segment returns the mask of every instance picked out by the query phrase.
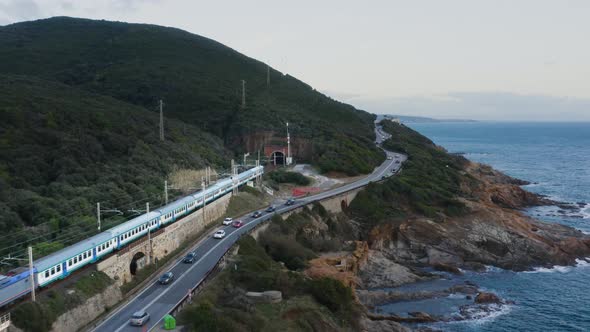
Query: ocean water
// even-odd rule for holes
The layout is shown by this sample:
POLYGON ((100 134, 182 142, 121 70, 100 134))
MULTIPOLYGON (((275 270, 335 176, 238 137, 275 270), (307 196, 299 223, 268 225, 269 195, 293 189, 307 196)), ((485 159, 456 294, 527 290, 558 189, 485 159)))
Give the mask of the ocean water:
MULTIPOLYGON (((579 209, 563 211, 556 207, 533 208, 526 212, 541 220, 562 223, 590 233, 590 154, 590 123, 521 123, 477 122, 473 123, 432 123, 410 124, 408 125, 431 139, 451 152, 463 153, 468 159, 488 164, 512 176, 532 182, 526 188, 531 191, 542 194, 559 201, 575 203, 579 209)), ((492 268, 486 273, 468 273, 460 278, 472 281, 481 287, 514 302, 484 317, 467 321, 440 324, 436 327, 449 331, 590 331, 590 264, 582 261, 575 267, 539 268, 535 271, 518 273, 492 268)), ((451 296, 440 301, 426 301, 422 303, 407 303, 414 310, 453 313, 463 301, 461 297, 455 299, 451 296)), ((403 302, 381 307, 386 312, 403 311, 403 302)), ((445 288, 445 281, 439 281, 440 285, 435 283, 409 286, 418 288, 445 288)))

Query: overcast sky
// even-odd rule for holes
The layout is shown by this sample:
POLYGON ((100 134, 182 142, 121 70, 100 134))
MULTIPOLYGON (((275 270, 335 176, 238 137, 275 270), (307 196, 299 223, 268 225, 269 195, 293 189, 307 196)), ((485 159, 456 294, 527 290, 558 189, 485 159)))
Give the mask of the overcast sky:
POLYGON ((495 0, 329 1, 279 1, 113 0, 0 0, 0 25, 60 15, 156 24, 176 27, 217 40, 247 55, 268 63, 274 68, 297 77, 329 95, 371 112, 429 116, 503 120, 590 120, 590 0, 495 0))

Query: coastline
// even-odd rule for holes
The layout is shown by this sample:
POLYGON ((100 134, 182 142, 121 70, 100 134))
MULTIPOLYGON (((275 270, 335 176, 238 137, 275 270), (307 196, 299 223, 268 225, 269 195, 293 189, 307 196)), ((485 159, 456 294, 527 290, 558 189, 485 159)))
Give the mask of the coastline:
MULTIPOLYGON (((544 243, 556 245, 562 252, 566 248, 567 255, 547 256, 523 262, 522 256, 514 255, 515 260, 506 260, 496 265, 488 260, 479 258, 464 259, 460 262, 452 258, 453 254, 439 252, 434 255, 439 262, 422 260, 418 257, 407 259, 391 250, 393 244, 396 249, 404 248, 391 239, 382 239, 377 235, 368 241, 370 248, 367 263, 360 269, 361 287, 357 288, 356 295, 367 312, 367 319, 380 322, 387 321, 399 323, 416 330, 428 330, 433 323, 443 323, 489 319, 509 312, 515 303, 510 299, 505 299, 480 287, 463 276, 473 273, 493 273, 499 269, 525 273, 540 273, 583 265, 590 263, 590 239, 580 231, 566 226, 541 221, 526 214, 526 209, 533 207, 552 206, 562 209, 574 208, 572 203, 560 202, 550 199, 546 196, 529 192, 521 187, 530 184, 530 182, 513 178, 482 164, 470 162, 469 171, 480 174, 484 184, 478 196, 479 202, 471 202, 470 208, 482 209, 476 205, 483 203, 483 208, 489 211, 500 211, 504 227, 511 229, 511 221, 518 225, 518 229, 535 240, 539 239, 539 233, 551 234, 550 241, 544 243), (454 298, 460 303, 459 312, 445 315, 433 315, 419 311, 407 311, 401 315, 394 313, 384 313, 383 308, 396 303, 412 303, 417 301, 449 302, 447 298, 454 298), (426 290, 396 291, 399 287, 432 283, 438 280, 448 280, 451 285, 443 290, 426 290), (521 228, 524 224, 531 227, 526 231, 521 228), (488 299, 479 300, 482 296, 488 299)), ((381 229, 374 234, 385 234, 392 229, 381 229)), ((428 225, 437 226, 430 221, 428 225)), ((523 237, 522 233, 516 237, 523 237)))
MULTIPOLYGON (((495 176, 503 173, 477 162, 470 161, 471 164, 480 166, 488 171, 481 172, 485 185, 474 196, 480 200, 479 208, 493 210, 487 216, 501 217, 504 229, 513 233, 515 242, 524 241, 542 242, 548 249, 555 249, 564 253, 560 255, 554 251, 547 255, 539 255, 537 248, 533 248, 531 255, 533 259, 526 260, 518 259, 518 252, 506 254, 511 255, 512 262, 508 259, 501 261, 480 261, 476 264, 467 264, 463 261, 456 261, 444 268, 449 271, 458 270, 457 274, 435 271, 428 260, 418 259, 413 265, 410 260, 402 261, 395 255, 388 256, 390 262, 397 264, 406 264, 416 269, 430 269, 431 273, 440 275, 439 279, 433 279, 374 288, 360 287, 361 292, 370 291, 382 292, 405 291, 405 299, 420 291, 417 286, 429 288, 440 280, 461 283, 467 279, 476 280, 483 285, 479 291, 488 292, 498 291, 504 302, 497 310, 480 310, 481 316, 473 316, 461 322, 442 317, 438 320, 446 323, 412 324, 411 328, 438 328, 447 329, 450 322, 458 322, 449 325, 462 331, 469 331, 481 322, 492 320, 496 317, 510 313, 511 319, 533 318, 537 310, 543 310, 545 301, 550 303, 562 301, 559 286, 543 283, 555 280, 567 280, 570 287, 576 284, 576 277, 584 278, 588 270, 588 231, 585 227, 567 227, 583 225, 590 211, 587 195, 563 195, 547 189, 557 188, 555 182, 543 177, 555 172, 539 172, 547 169, 544 164, 533 165, 535 171, 525 176, 529 181, 520 180, 509 176, 495 176), (543 295, 533 303, 522 303, 530 300, 531 296, 537 296, 532 289, 528 291, 528 285, 545 286, 555 297, 545 300, 543 295), (513 290, 510 285, 519 285, 525 289, 513 290), (569 282, 568 274, 573 274, 574 281, 569 282), (513 180, 501 182, 502 178, 513 180), (518 301, 515 305, 510 301, 518 301), (542 176, 530 176, 536 174, 542 176)), ((480 136, 479 130, 485 125, 473 125, 479 129, 467 131, 464 142, 456 132, 460 129, 456 126, 448 126, 441 130, 430 130, 448 141, 455 150, 468 152, 453 156, 459 157, 476 154, 478 161, 497 161, 505 151, 520 151, 519 141, 498 142, 496 136, 480 136), (510 144, 508 148, 504 148, 504 144, 510 144)), ((390 307, 368 305, 368 310, 374 312, 396 312, 395 309, 403 309, 412 310, 412 305, 418 303, 427 307, 438 300, 439 306, 450 305, 450 298, 460 297, 459 293, 444 296, 438 291, 432 293, 433 302, 414 300, 409 301, 398 298, 390 307), (395 303, 404 304, 396 308, 395 303)), ((524 162, 542 162, 543 158, 554 159, 565 158, 553 149, 544 150, 542 143, 533 142, 525 151, 524 162)), ((510 174, 523 175, 530 165, 525 163, 519 164, 514 160, 521 160, 519 156, 499 164, 505 169, 511 170, 510 174)), ((416 232, 407 232, 396 236, 408 239, 405 235, 410 235, 408 243, 414 246, 434 246, 438 243, 428 242, 414 243, 416 232)), ((509 322, 502 320, 500 324, 504 329, 526 324, 524 320, 509 322)), ((385 241, 379 247, 391 253, 399 241, 385 241)), ((499 250, 503 247, 528 248, 497 241, 495 249, 499 250)), ((485 238, 481 233, 464 232, 467 238, 478 236, 485 238)), ((374 232, 377 239, 380 234, 394 230, 383 228, 374 232)), ((444 223, 446 228, 448 220, 432 223, 435 229, 444 223)), ((497 331, 493 324, 481 329, 487 331, 497 331)), ((550 308, 545 317, 554 317, 554 309, 550 308)), ((458 233, 444 232, 445 236, 457 237, 458 233)), ((369 267, 367 275, 380 275, 369 267)), ((569 165, 576 160, 585 160, 574 156, 569 165)), ((489 238, 499 234, 485 233, 489 238)), ((550 321, 543 326, 554 326, 550 321)), ((575 306, 570 306, 569 310, 577 310, 575 306)), ((527 142, 534 140, 527 136, 527 142)), ((464 218, 465 223, 473 222, 464 218)), ((535 290, 544 292, 544 288, 535 290)), ((435 234, 428 234, 433 239, 435 234)), ((554 139, 548 143, 554 143, 554 139)))

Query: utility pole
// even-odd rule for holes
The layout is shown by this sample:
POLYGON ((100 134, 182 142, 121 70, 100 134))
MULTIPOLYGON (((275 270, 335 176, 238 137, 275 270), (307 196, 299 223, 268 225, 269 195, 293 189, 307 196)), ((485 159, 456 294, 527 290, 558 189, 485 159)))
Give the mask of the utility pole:
POLYGON ((102 230, 101 229, 101 217, 100 212, 101 212, 100 208, 100 204, 101 203, 97 202, 97 219, 98 231, 102 230))
POLYGON ((232 192, 234 195, 238 193, 237 173, 236 170, 237 168, 233 159, 231 161, 231 171, 232 185, 233 189, 232 192))
MULTIPOLYGON (((148 223, 148 239, 149 249, 148 260, 148 264, 150 264, 151 266, 152 256, 152 250, 151 231, 151 224, 148 223)), ((150 210, 149 206, 149 202, 146 202, 146 214, 149 214, 150 210)))
POLYGON ((97 202, 97 225, 98 231, 101 231, 101 214, 102 212, 109 213, 115 213, 119 215, 123 215, 123 212, 117 209, 101 209, 100 204, 101 203, 97 202))
POLYGON ((246 106, 246 93, 245 89, 246 81, 244 80, 242 80, 242 108, 244 109, 246 106))
POLYGON ((167 206, 168 202, 168 186, 167 181, 166 179, 164 184, 165 198, 165 203, 167 206))
MULTIPOLYGON (((260 176, 257 172, 256 179, 256 186, 259 187, 260 185, 260 176)), ((256 160, 256 167, 260 166, 260 161, 258 160, 256 160)))
POLYGON ((160 141, 164 141, 164 127, 163 108, 163 102, 160 98, 159 103, 159 116, 160 136, 160 141))
POLYGON ((29 264, 29 275, 31 291, 31 298, 34 303, 36 300, 34 275, 33 260, 32 246, 28 246, 29 264))
POLYGON ((202 211, 203 222, 206 223, 206 214, 205 210, 206 206, 206 187, 207 187, 205 179, 202 176, 201 187, 202 185, 203 199, 203 209, 202 207, 203 213, 202 211))
POLYGON ((244 156, 243 165, 246 166, 246 160, 247 162, 246 158, 251 154, 249 153, 248 153, 244 154, 244 156))
POLYGON ((286 165, 290 165, 292 161, 291 155, 290 142, 289 125, 288 121, 286 124, 287 130, 287 144, 288 142, 287 152, 286 165))

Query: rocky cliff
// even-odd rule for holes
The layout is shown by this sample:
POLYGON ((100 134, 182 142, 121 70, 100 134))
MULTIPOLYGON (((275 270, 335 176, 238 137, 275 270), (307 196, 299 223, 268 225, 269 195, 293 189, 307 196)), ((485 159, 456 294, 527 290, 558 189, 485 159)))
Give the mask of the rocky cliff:
POLYGON ((520 186, 523 182, 509 177, 486 166, 471 162, 465 170, 470 180, 469 184, 462 184, 465 194, 458 198, 467 208, 468 212, 460 216, 452 217, 446 216, 430 218, 414 214, 398 225, 388 224, 381 224, 372 229, 369 236, 369 244, 371 248, 399 263, 414 265, 431 265, 444 264, 471 269, 481 268, 481 264, 491 265, 511 270, 525 270, 536 266, 565 265, 575 264, 575 260, 590 255, 590 237, 575 229, 558 224, 541 222, 525 215, 518 209, 533 205, 550 204, 556 203, 524 190, 520 186))

